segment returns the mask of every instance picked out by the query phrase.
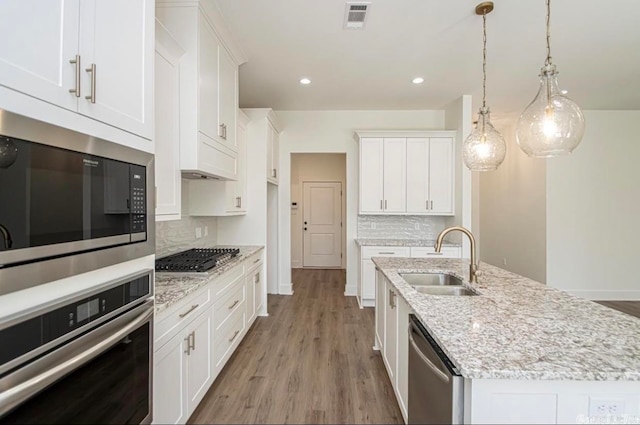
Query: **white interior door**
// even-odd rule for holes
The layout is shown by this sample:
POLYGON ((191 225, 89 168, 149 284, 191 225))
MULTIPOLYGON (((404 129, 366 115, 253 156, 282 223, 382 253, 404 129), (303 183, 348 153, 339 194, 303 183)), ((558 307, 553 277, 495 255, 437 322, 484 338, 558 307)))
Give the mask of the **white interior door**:
POLYGON ((341 258, 342 254, 341 221, 342 212, 341 201, 341 182, 335 182, 321 183, 317 182, 303 182, 303 229, 304 233, 303 244, 303 267, 340 267, 342 263, 341 258))

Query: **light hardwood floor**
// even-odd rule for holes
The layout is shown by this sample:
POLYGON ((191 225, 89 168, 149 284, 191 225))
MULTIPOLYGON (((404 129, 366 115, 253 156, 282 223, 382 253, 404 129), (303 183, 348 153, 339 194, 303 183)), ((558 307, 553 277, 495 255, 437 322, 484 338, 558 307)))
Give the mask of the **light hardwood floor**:
POLYGON ((597 301, 601 304, 628 314, 640 318, 640 301, 597 301))
POLYGON ((345 274, 343 270, 321 270, 293 269, 294 296, 268 296, 269 317, 259 317, 190 419, 189 423, 402 423, 402 417, 379 352, 372 350, 374 324, 373 309, 359 309, 355 297, 344 297, 345 274))

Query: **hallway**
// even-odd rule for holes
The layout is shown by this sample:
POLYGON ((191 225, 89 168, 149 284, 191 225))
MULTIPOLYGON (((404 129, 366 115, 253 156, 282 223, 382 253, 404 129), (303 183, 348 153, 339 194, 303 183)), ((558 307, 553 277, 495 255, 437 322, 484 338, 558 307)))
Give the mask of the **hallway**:
POLYGON ((374 322, 373 309, 359 310, 355 297, 344 297, 345 275, 344 270, 324 270, 294 269, 292 275, 295 291, 293 296, 268 295, 269 318, 260 316, 190 419, 189 423, 401 423, 402 418, 380 354, 372 349, 374 322))

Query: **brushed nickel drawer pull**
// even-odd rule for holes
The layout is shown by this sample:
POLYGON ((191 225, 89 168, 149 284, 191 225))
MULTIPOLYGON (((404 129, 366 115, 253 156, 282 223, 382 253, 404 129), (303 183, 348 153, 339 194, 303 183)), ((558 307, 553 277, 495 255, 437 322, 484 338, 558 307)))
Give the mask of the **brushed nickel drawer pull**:
POLYGON ((190 309, 184 313, 179 314, 179 317, 182 318, 186 317, 189 314, 199 306, 199 304, 194 304, 196 305, 192 305, 190 309))
POLYGON ((257 284, 260 282, 260 275, 259 273, 254 276, 254 283, 257 284))
POLYGON ((89 96, 85 96, 85 99, 90 100, 91 103, 94 104, 96 103, 96 64, 91 64, 91 67, 86 69, 86 72, 91 73, 91 87, 90 94, 89 96))
POLYGON ((186 343, 186 349, 184 352, 185 354, 190 355, 191 347, 190 340, 191 334, 189 334, 184 340, 186 343))
POLYGON ((240 302, 239 300, 235 300, 233 304, 227 308, 231 310, 232 309, 240 302))
POLYGON ((192 341, 191 350, 195 350, 196 349, 195 342, 195 331, 191 332, 192 341))
POLYGON ((81 89, 81 80, 80 82, 81 76, 80 77, 81 69, 81 60, 80 55, 75 55, 75 59, 69 61, 70 64, 75 64, 75 88, 69 90, 70 93, 74 93, 76 97, 80 97, 81 89))
POLYGON ((433 200, 431 200, 430 203, 430 209, 433 210, 433 200))
POLYGON ((258 263, 260 260, 260 258, 259 258, 255 260, 254 259, 253 264, 254 264, 258 263))
POLYGON ((236 205, 234 205, 238 208, 242 207, 241 206, 241 197, 236 197, 236 205))
POLYGON ((235 339, 240 332, 239 330, 236 330, 233 335, 228 341, 231 342, 235 339))
POLYGON ((379 252, 378 254, 383 255, 392 255, 396 254, 396 252, 384 251, 383 252, 379 252))
POLYGON ((427 252, 426 255, 430 255, 437 256, 443 255, 443 253, 441 252, 427 252))

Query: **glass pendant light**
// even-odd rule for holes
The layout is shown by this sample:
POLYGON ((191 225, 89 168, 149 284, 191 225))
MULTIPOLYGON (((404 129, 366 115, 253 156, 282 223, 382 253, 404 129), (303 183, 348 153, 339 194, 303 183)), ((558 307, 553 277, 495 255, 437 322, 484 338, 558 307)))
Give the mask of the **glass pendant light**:
POLYGON ((486 15, 492 11, 494 7, 493 2, 484 2, 476 5, 476 14, 483 16, 483 97, 482 106, 479 110, 479 114, 476 127, 463 143, 463 157, 465 165, 472 171, 495 171, 503 161, 506 154, 506 145, 503 137, 493 126, 490 121, 490 111, 486 104, 486 15))
POLYGON ((517 143, 526 154, 533 157, 552 157, 571 153, 579 144, 584 134, 585 122, 583 114, 577 104, 563 94, 558 88, 556 67, 552 63, 550 51, 550 0, 546 0, 547 11, 546 22, 547 57, 540 73, 540 88, 535 98, 522 113, 518 121, 516 132, 517 143))

